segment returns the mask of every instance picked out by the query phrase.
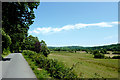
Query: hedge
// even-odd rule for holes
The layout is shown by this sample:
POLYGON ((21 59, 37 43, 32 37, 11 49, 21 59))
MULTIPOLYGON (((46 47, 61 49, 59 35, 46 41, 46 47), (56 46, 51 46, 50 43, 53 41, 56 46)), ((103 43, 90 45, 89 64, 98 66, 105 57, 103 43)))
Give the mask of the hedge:
POLYGON ((53 59, 49 59, 45 57, 45 56, 38 53, 38 54, 32 51, 28 50, 24 50, 22 54, 36 62, 36 65, 40 66, 39 67, 44 69, 48 71, 49 74, 50 72, 50 76, 56 78, 56 79, 60 79, 67 78, 65 79, 77 78, 76 74, 74 74, 71 68, 68 68, 63 65, 63 63, 56 61, 58 60, 53 59))

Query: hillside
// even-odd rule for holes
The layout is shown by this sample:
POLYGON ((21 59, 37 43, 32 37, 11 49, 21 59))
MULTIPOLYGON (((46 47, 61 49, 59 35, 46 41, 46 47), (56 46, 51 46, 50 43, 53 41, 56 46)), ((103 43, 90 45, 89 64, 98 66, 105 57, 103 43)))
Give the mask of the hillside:
POLYGON ((72 50, 90 50, 101 49, 105 49, 109 51, 120 51, 120 44, 111 44, 111 45, 97 46, 92 47, 88 47, 76 46, 71 46, 57 47, 47 47, 51 50, 63 50, 63 51, 71 49, 72 50))

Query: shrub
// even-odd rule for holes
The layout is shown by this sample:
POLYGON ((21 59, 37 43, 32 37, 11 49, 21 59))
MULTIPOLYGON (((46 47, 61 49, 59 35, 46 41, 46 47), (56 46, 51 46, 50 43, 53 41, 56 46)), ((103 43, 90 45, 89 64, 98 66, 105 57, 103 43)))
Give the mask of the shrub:
POLYGON ((2 52, 5 48, 7 51, 7 48, 9 48, 12 42, 11 43, 11 39, 9 35, 4 32, 4 30, 2 30, 2 52))
POLYGON ((69 78, 76 78, 77 76, 73 73, 71 69, 66 67, 60 62, 56 61, 58 60, 51 59, 47 59, 44 55, 38 54, 32 51, 26 50, 24 50, 23 52, 23 56, 24 55, 31 59, 34 61, 35 61, 36 65, 38 65, 38 67, 43 68, 49 72, 51 77, 58 78, 56 79, 69 78), (32 55, 33 56, 29 57, 30 55, 31 53, 32 55), (35 58, 33 58, 34 55, 35 58))
POLYGON ((58 79, 65 78, 76 78, 76 75, 69 69, 71 68, 67 68, 61 63, 56 60, 50 59, 45 58, 47 57, 41 56, 38 58, 36 58, 36 62, 39 66, 40 67, 45 69, 50 73, 50 77, 51 76, 58 79))
POLYGON ((36 55, 38 54, 33 51, 27 50, 23 50, 23 54, 28 56, 30 58, 35 58, 35 54, 36 55))
POLYGON ((106 50, 101 50, 100 53, 104 54, 108 54, 106 50))
POLYGON ((100 53, 96 53, 95 55, 94 53, 94 58, 104 58, 104 54, 100 53))
POLYGON ((50 50, 48 48, 46 43, 44 43, 46 42, 42 40, 40 43, 41 43, 41 48, 40 52, 46 57, 50 54, 50 50))
POLYGON ((2 55, 5 56, 6 56, 11 53, 9 47, 6 49, 4 48, 2 55))
POLYGON ((92 52, 94 56, 94 58, 104 58, 104 54, 103 53, 99 53, 102 51, 99 52, 98 50, 96 50, 92 51, 92 52))
POLYGON ((92 50, 93 55, 98 54, 100 52, 98 50, 94 50, 93 52, 92 50))

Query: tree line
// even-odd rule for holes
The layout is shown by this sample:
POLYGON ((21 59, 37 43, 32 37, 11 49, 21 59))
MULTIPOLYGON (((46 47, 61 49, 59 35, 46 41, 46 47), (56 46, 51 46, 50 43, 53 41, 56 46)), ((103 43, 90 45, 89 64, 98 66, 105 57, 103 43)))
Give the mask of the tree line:
MULTIPOLYGON (((110 57, 106 57, 105 54, 111 54, 107 51, 112 51, 112 54, 119 54, 120 55, 120 44, 113 44, 104 46, 88 47, 77 46, 73 46, 59 47, 47 47, 51 50, 49 51, 66 51, 72 53, 76 53, 78 51, 83 51, 90 54, 94 55, 94 58, 110 58, 110 57)), ((111 58, 117 59, 120 59, 120 56, 114 56, 114 57, 111 58)))
POLYGON ((86 51, 97 50, 101 50, 114 51, 120 51, 120 44, 113 44, 109 45, 101 46, 92 47, 88 47, 76 46, 72 46, 58 47, 48 47, 52 52, 52 50, 55 51, 71 51, 69 50, 76 51, 86 51))

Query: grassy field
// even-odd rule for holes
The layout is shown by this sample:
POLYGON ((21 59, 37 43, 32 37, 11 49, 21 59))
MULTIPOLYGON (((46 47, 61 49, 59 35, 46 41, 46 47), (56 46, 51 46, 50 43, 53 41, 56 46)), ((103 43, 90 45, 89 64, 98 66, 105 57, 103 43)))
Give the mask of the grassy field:
POLYGON ((82 53, 74 53, 66 52, 60 51, 62 52, 51 52, 51 54, 47 57, 49 58, 56 59, 64 63, 64 65, 68 67, 72 67, 73 63, 74 64, 76 65, 73 70, 78 76, 78 77, 83 78, 103 78, 101 77, 106 78, 117 78, 118 76, 118 59, 94 59, 92 54, 82 53))

